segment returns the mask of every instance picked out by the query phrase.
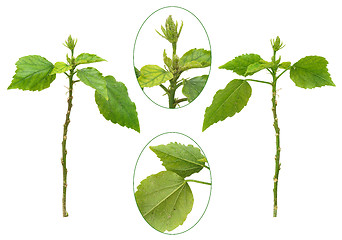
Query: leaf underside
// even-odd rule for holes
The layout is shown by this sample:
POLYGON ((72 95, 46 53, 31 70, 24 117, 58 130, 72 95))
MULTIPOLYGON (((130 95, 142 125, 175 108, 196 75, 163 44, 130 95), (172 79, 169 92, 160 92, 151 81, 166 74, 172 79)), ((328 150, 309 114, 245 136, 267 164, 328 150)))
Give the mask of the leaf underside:
POLYGON ((35 91, 40 91, 49 87, 51 83, 55 80, 56 74, 49 75, 55 66, 46 59, 38 55, 30 55, 26 56, 20 58, 16 63, 17 69, 12 81, 8 89, 17 89, 35 91))
POLYGON ((107 100, 108 100, 107 85, 105 78, 102 75, 98 70, 92 67, 86 67, 88 68, 84 68, 77 71, 77 75, 80 80, 85 84, 93 88, 107 100))
POLYGON ((222 121, 228 117, 231 117, 242 110, 247 104, 252 92, 252 89, 247 81, 238 79, 233 79, 235 80, 230 81, 224 89, 217 91, 210 106, 206 108, 203 125, 202 131, 203 131, 213 124, 219 122, 217 121, 222 121))
POLYGON ((96 89, 95 94, 95 100, 98 106, 100 113, 108 120, 114 123, 118 123, 119 125, 128 127, 140 133, 140 127, 135 104, 131 100, 128 95, 127 89, 125 85, 121 82, 117 82, 113 76, 106 76, 104 78, 106 82, 106 86, 108 97, 108 101, 96 89))
POLYGON ((191 102, 197 98, 202 91, 205 86, 208 79, 208 75, 201 75, 203 76, 198 76, 190 79, 188 80, 184 80, 182 91, 182 92, 187 98, 189 103, 190 102, 191 102))
POLYGON ((150 148, 157 156, 163 162, 163 166, 169 171, 172 171, 176 173, 180 176, 185 178, 189 176, 202 170, 203 166, 205 166, 206 158, 201 153, 200 149, 195 147, 191 145, 185 145, 181 144, 174 142, 176 143, 170 143, 166 145, 150 146, 150 148))
POLYGON ((327 68, 328 61, 324 58, 319 56, 308 56, 301 59, 292 66, 290 70, 290 77, 296 86, 303 88, 310 89, 317 87, 326 86, 326 85, 335 86, 335 85, 331 79, 330 75, 327 68))
POLYGON ((143 67, 142 67, 140 71, 140 78, 139 76, 138 81, 139 83, 141 88, 157 86, 173 78, 173 74, 171 72, 167 71, 160 67, 156 65, 147 65, 143 67))
POLYGON ((246 73, 249 65, 256 63, 257 63, 263 59, 258 55, 256 54, 244 54, 239 56, 234 58, 234 59, 219 67, 221 69, 231 70, 239 75, 244 76, 246 76, 254 74, 254 72, 246 73))
POLYGON ((194 200, 192 192, 187 182, 182 177, 171 171, 163 171, 148 177, 141 182, 135 193, 135 197, 139 210, 144 218, 152 227, 161 232, 170 231, 183 224, 192 209, 194 200))

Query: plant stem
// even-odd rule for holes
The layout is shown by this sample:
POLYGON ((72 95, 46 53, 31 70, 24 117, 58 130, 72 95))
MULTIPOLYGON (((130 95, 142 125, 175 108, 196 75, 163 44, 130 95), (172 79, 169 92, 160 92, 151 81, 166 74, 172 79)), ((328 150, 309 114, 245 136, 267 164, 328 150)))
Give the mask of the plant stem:
POLYGON ((175 103, 176 99, 175 101, 176 84, 175 77, 174 78, 170 80, 170 84, 169 93, 168 98, 169 96, 169 108, 175 108, 176 104, 175 103))
POLYGON ((67 153, 66 146, 67 136, 68 126, 70 122, 70 115, 72 106, 72 102, 73 96, 72 97, 73 90, 73 86, 74 82, 72 79, 74 74, 75 74, 74 70, 74 66, 70 71, 70 74, 68 75, 69 81, 68 99, 67 100, 68 106, 67 110, 66 117, 63 129, 62 153, 62 157, 63 175, 63 194, 62 203, 63 213, 63 217, 68 217, 68 213, 66 209, 66 200, 67 180, 67 176, 66 157, 67 153))
POLYGON ((201 181, 195 180, 184 180, 187 182, 194 182, 207 185, 211 185, 211 183, 201 181))
MULTIPOLYGON (((276 138, 276 144, 275 165, 275 174, 273 179, 274 181, 274 188, 273 190, 274 196, 273 217, 277 217, 277 213, 278 205, 277 201, 278 183, 279 178, 280 162, 280 150, 281 152, 280 143, 280 130, 278 124, 278 120, 276 108, 277 106, 277 101, 276 97, 277 95, 276 88, 277 90, 276 85, 278 77, 276 75, 276 71, 277 73, 278 65, 271 70, 273 79, 272 84, 272 109, 274 121, 273 127, 274 126, 276 138)), ((274 51, 273 60, 274 61, 275 61, 276 51, 274 51)))

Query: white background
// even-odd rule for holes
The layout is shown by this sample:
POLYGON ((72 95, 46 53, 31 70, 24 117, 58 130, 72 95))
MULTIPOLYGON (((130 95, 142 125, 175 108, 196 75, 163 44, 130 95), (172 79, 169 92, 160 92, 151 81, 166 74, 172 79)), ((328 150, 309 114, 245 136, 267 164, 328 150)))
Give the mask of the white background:
MULTIPOLYGON (((341 171, 342 167, 341 150, 342 121, 341 106, 341 42, 340 25, 341 21, 339 1, 277 1, 271 0, 249 1, 119 1, 13 1, 1 2, 0 13, 1 30, 0 86, 0 239, 130 239, 137 237, 144 239, 205 239, 214 237, 220 239, 341 239, 342 189, 341 171), (211 167, 213 185, 211 198, 207 211, 199 223, 188 232, 174 236, 165 235, 154 230, 143 220, 136 206, 133 190, 133 173, 137 158, 147 142, 157 135, 168 131, 181 132, 193 138, 205 152, 211 167), (168 5, 176 5, 186 8, 199 18, 208 33, 212 49, 212 68, 208 82, 201 95, 187 107, 174 110, 164 109, 151 102, 140 89, 133 72, 133 48, 137 32, 144 21, 153 11, 168 5), (60 162, 61 155, 62 127, 65 119, 67 82, 63 75, 58 76, 49 89, 38 92, 6 90, 15 72, 15 62, 23 55, 38 54, 53 62, 64 60, 67 50, 62 44, 69 34, 79 39, 76 54, 83 52, 95 53, 108 61, 92 65, 106 75, 111 74, 126 84, 131 98, 137 105, 141 129, 141 133, 109 123, 99 113, 94 100, 94 90, 82 84, 75 84, 74 103, 68 135, 68 188, 67 205, 70 216, 62 219, 61 199, 62 195, 62 168, 60 162), (329 72, 337 87, 326 87, 310 90, 297 88, 286 73, 279 81, 278 117, 281 131, 282 165, 279 180, 279 207, 277 219, 272 218, 275 141, 271 109, 271 90, 268 85, 252 83, 253 93, 248 104, 242 112, 201 132, 204 112, 215 93, 237 75, 217 68, 241 53, 256 53, 269 60, 272 53, 269 40, 278 35, 287 46, 279 52, 283 61, 295 62, 306 55, 322 55, 329 61, 329 72)), ((254 77, 266 81, 270 76, 259 73, 254 77)))

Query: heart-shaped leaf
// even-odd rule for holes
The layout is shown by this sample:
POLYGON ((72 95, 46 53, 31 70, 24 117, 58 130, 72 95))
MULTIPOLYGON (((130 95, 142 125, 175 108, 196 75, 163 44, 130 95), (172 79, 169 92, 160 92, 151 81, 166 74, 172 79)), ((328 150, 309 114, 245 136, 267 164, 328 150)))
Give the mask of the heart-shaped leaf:
POLYGON ((163 171, 148 177, 141 182, 135 193, 135 197, 139 210, 146 221, 154 228, 160 232, 171 231, 183 223, 192 209, 194 200, 192 192, 187 182, 182 177, 171 171, 163 171))

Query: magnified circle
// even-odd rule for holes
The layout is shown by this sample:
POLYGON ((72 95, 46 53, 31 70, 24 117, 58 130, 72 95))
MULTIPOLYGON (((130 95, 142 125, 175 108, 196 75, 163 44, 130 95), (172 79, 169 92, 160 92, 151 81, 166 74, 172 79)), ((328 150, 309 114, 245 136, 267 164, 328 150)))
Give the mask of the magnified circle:
POLYGON ((209 39, 206 30, 198 18, 192 13, 184 8, 176 7, 164 7, 152 13, 144 22, 139 30, 135 41, 133 59, 135 73, 139 84, 146 96, 154 103, 162 107, 174 109, 187 105, 195 100, 199 96, 208 80, 211 66, 211 48, 209 39))
POLYGON ((210 167, 206 157, 202 150, 194 140, 184 134, 173 132, 168 132, 157 136, 147 143, 140 154, 135 167, 133 184, 135 200, 140 213, 147 223, 157 231, 168 234, 179 234, 187 231, 196 225, 200 220, 204 214, 209 203, 211 191, 211 176, 210 167))

